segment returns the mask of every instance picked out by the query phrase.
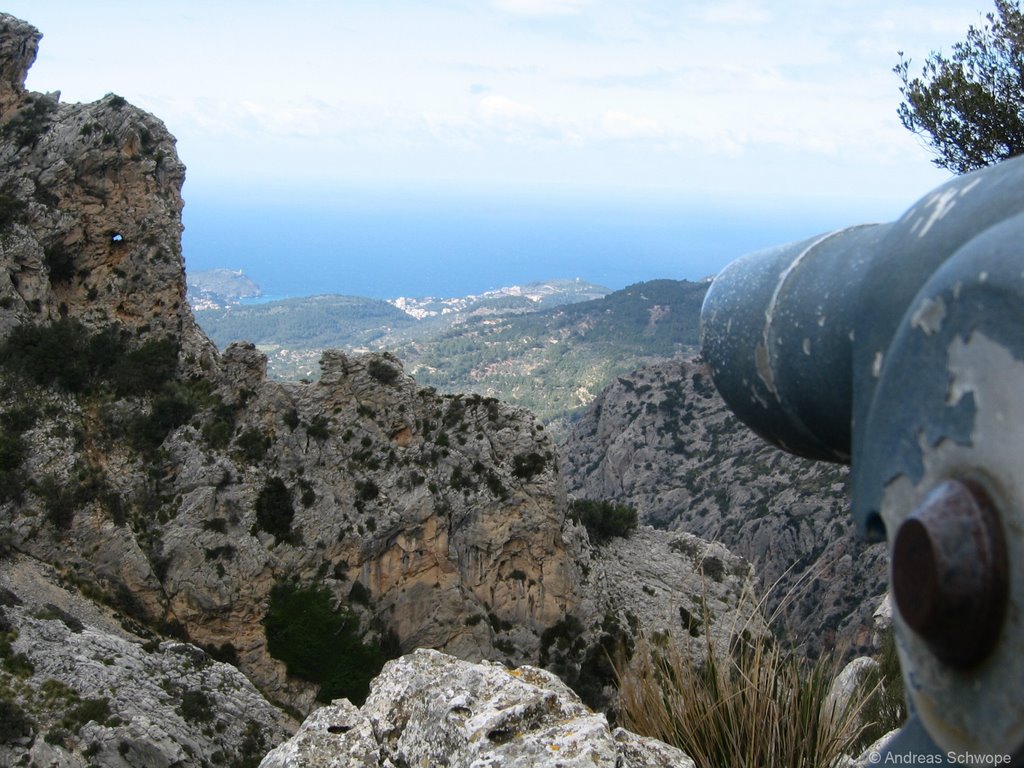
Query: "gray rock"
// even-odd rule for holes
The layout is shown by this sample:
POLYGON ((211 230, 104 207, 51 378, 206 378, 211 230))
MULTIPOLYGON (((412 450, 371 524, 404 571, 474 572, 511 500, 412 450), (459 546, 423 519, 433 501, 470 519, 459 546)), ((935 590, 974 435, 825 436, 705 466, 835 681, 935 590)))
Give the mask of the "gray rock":
POLYGON ((657 766, 691 768, 695 764, 679 750, 621 729, 610 729, 604 715, 590 711, 569 688, 549 672, 528 666, 510 670, 493 663, 473 664, 433 651, 421 650, 389 663, 374 682, 370 696, 360 711, 341 700, 311 715, 294 738, 269 753, 260 768, 359 766, 504 766, 508 768, 657 766))
POLYGON ((53 570, 19 555, 0 564, 0 586, 6 591, 2 615, 12 641, 10 653, 20 660, 13 672, 0 672, 8 685, 15 676, 18 684, 8 686, 15 704, 33 724, 34 738, 28 743, 0 744, 0 765, 14 765, 26 753, 35 766, 107 766, 117 767, 196 765, 216 754, 227 760, 258 756, 288 735, 288 718, 265 699, 243 674, 230 665, 211 660, 204 651, 190 644, 177 642, 147 643, 118 624, 110 612, 60 586, 53 570))
POLYGON ((885 544, 867 546, 857 541, 850 518, 846 467, 801 459, 770 446, 741 424, 729 411, 714 388, 709 372, 697 358, 662 363, 620 377, 602 392, 577 423, 562 452, 569 493, 579 498, 609 499, 636 507, 642 522, 663 530, 684 531, 719 543, 754 565, 766 591, 765 614, 778 614, 779 626, 807 649, 851 648, 854 653, 871 651, 872 613, 888 582, 885 544))

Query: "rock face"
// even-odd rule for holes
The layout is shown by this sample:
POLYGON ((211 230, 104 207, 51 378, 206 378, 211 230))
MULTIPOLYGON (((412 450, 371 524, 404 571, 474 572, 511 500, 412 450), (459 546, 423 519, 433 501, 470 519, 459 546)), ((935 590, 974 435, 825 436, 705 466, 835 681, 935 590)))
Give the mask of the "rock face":
POLYGON ((484 398, 440 397, 415 385, 394 357, 324 354, 319 383, 283 385, 265 379, 266 357, 250 345, 235 345, 220 356, 195 325, 187 303, 180 245, 183 167, 163 123, 112 95, 88 105, 67 105, 23 87, 40 33, 6 15, 0 19, 7 108, 0 116, 0 331, 17 352, 8 355, 0 398, 13 450, 4 457, 3 535, 16 550, 59 567, 66 578, 91 585, 140 621, 171 628, 203 645, 220 648, 275 697, 306 710, 317 687, 286 677, 285 665, 268 655, 263 624, 273 586, 284 583, 327 589, 336 604, 355 614, 367 640, 393 637, 403 649, 426 645, 461 654, 526 660, 537 655, 540 635, 578 603, 576 566, 564 540, 565 494, 551 444, 530 414, 484 398), (43 343, 25 328, 53 328, 56 321, 74 322, 43 343), (77 363, 76 347, 102 352, 77 363), (80 365, 82 374, 69 380, 62 369, 80 365))
POLYGON ((848 512, 847 471, 842 467, 799 459, 765 444, 728 411, 714 388, 709 374, 697 359, 662 363, 619 378, 602 393, 575 427, 563 451, 569 492, 582 498, 611 499, 637 507, 642 521, 656 527, 692 533, 721 543, 753 564, 765 587, 777 584, 767 604, 769 614, 781 605, 783 627, 812 651, 835 645, 862 651, 870 649, 872 613, 888 583, 884 544, 866 546, 855 540, 848 512))
POLYGON ((60 104, 58 94, 29 93, 23 88, 28 67, 33 63, 40 34, 34 27, 5 14, 0 16, 0 81, 0 219, 4 233, 4 256, 0 282, 0 334, 23 322, 41 322, 71 315, 90 327, 101 328, 115 322, 141 339, 172 335, 182 342, 184 356, 195 363, 208 358, 212 346, 196 328, 186 302, 180 245, 182 200, 180 194, 185 169, 175 153, 174 140, 161 121, 112 94, 93 104, 60 104))
MULTIPOLYGON (((369 680, 387 657, 425 646, 466 658, 549 664, 584 691, 588 702, 606 705, 613 675, 607 657, 645 629, 670 631, 687 644, 707 634, 725 643, 749 567, 720 548, 681 534, 645 531, 633 539, 592 547, 583 528, 568 518, 565 486, 550 437, 529 412, 478 396, 443 396, 417 386, 392 355, 324 353, 317 383, 269 382, 266 356, 250 344, 234 344, 221 355, 197 329, 187 304, 179 237, 183 168, 163 124, 114 96, 82 106, 23 90, 40 34, 25 23, 3 15, 0 19, 0 367, 0 557, 8 590, 22 601, 5 608, 0 706, 20 715, 0 731, 0 746, 39 764, 188 765, 245 756, 284 737, 270 699, 304 715, 320 700, 366 695, 352 679, 369 680), (51 677, 81 699, 105 698, 48 740, 60 717, 45 701, 51 677), (706 606, 721 620, 706 623, 696 614, 706 606), (233 669, 242 671, 267 698, 262 698, 233 669), (253 724, 226 716, 252 712, 253 724), (46 600, 31 597, 48 580, 46 600)), ((608 737, 606 724, 559 693, 529 695, 591 729, 601 756, 643 754, 635 737, 608 737)), ((564 752, 599 753, 565 733, 564 752)))
POLYGON ((7 689, 14 695, 3 699, 5 725, 0 727, 0 765, 15 765, 26 754, 31 765, 102 766, 117 768, 140 765, 163 766, 199 764, 217 754, 223 763, 260 758, 267 747, 286 737, 285 719, 234 666, 214 661, 197 647, 179 642, 145 640, 120 624, 109 611, 58 585, 55 572, 21 556, 0 563, 0 636, 7 689))
POLYGON ((452 766, 487 765, 529 768, 547 766, 624 768, 628 766, 691 768, 694 764, 682 751, 618 728, 612 730, 604 716, 586 708, 574 693, 550 672, 527 666, 509 670, 498 664, 471 664, 434 651, 421 650, 386 665, 364 706, 358 710, 346 700, 339 700, 308 718, 296 736, 267 755, 260 768, 324 768, 331 766, 447 765, 452 766))

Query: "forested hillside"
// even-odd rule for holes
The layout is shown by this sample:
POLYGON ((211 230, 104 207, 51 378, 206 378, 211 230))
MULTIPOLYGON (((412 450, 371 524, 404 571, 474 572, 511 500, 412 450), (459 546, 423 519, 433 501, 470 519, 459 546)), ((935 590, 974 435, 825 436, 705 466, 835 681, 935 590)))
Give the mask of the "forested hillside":
POLYGON ((562 428, 576 410, 588 404, 612 378, 651 362, 694 350, 698 343, 700 307, 708 284, 685 281, 658 280, 636 284, 599 299, 526 315, 472 319, 435 338, 399 347, 396 352, 406 363, 419 382, 445 392, 470 391, 500 398, 532 409, 543 421, 556 421, 562 428))
POLYGON ((351 348, 366 347, 395 330, 415 325, 417 321, 407 313, 383 300, 339 295, 323 295, 247 305, 236 304, 225 308, 199 310, 195 312, 197 321, 219 348, 224 349, 230 342, 244 340, 267 346, 277 346, 295 349, 351 348))
POLYGON ((400 299, 393 303, 360 297, 320 296, 195 312, 197 320, 220 348, 235 340, 253 341, 268 355, 269 374, 284 381, 318 377, 320 356, 324 348, 391 351, 403 360, 419 382, 445 393, 480 393, 527 407, 562 432, 576 410, 588 404, 614 377, 649 363, 694 350, 698 342, 700 308, 708 283, 670 280, 643 282, 595 299, 578 301, 599 287, 560 281, 524 287, 520 296, 510 290, 460 299, 400 299))

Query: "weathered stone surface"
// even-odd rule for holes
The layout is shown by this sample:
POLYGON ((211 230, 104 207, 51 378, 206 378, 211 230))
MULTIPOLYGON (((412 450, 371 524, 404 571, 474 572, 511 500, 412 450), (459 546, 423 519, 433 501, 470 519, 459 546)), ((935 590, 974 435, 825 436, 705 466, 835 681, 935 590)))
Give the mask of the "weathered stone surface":
MULTIPOLYGON (((601 701, 611 677, 605 651, 647 627, 672 629, 688 644, 710 630, 693 619, 696 603, 713 605, 717 617, 729 617, 747 567, 720 548, 683 535, 645 531, 634 540, 592 547, 582 528, 567 520, 567 493, 550 438, 530 413, 480 396, 443 396, 416 385, 393 355, 325 352, 319 382, 286 384, 266 379, 266 357, 249 343, 234 344, 221 357, 195 325, 184 297, 179 191, 184 171, 163 123, 112 95, 90 105, 66 105, 22 88, 34 32, 12 25, 22 43, 0 42, 0 71, 14 71, 10 110, 0 113, 0 340, 21 326, 71 318, 94 331, 118 328, 136 343, 169 338, 179 350, 176 375, 140 392, 122 392, 110 379, 92 383, 85 392, 32 382, 0 366, 0 417, 11 432, 0 496, 0 547, 53 566, 65 583, 114 608, 131 631, 126 635, 105 610, 87 610, 72 592, 54 591, 25 569, 12 571, 12 585, 51 592, 48 601, 97 629, 71 638, 56 622, 18 613, 21 642, 88 641, 115 661, 71 672, 97 688, 119 688, 116 675, 150 674, 149 662, 133 656, 139 635, 175 634, 232 659, 271 698, 308 713, 319 690, 315 683, 293 676, 268 650, 264 624, 274 586, 287 584, 326 590, 337 609, 355 617, 359 639, 382 646, 392 637, 404 652, 427 646, 466 658, 523 663, 545 660, 601 701)), ((115 698, 122 724, 103 726, 72 750, 34 738, 40 760, 61 762, 90 744, 113 761, 124 743, 130 764, 191 759, 209 744, 115 698)), ((154 674, 178 686, 227 686, 217 664, 196 672, 174 646, 164 646, 154 674)), ((601 718, 582 714, 576 739, 563 733, 565 754, 615 755, 618 748, 601 718), (592 728, 595 747, 580 739, 592 728)), ((580 702, 531 689, 530 700, 576 712, 580 702)), ((524 709, 510 703, 476 728, 500 735, 502 719, 524 709)), ((61 653, 53 653, 38 668, 62 675, 61 653)), ((134 698, 157 706, 160 694, 143 686, 134 698)), ((711 625, 712 638, 728 638, 725 625, 711 625)), ((237 711, 230 699, 217 702, 218 713, 237 711)), ((225 725, 235 742, 249 737, 225 725)), ((281 733, 262 730, 269 746, 281 733)))
POLYGON ((580 419, 562 451, 570 494, 582 498, 611 499, 637 507, 642 523, 718 541, 753 564, 766 589, 774 586, 766 602, 766 614, 781 607, 780 628, 812 650, 836 646, 862 652, 871 650, 872 611, 887 585, 887 566, 885 544, 867 546, 856 540, 848 510, 847 470, 841 466, 803 460, 773 448, 752 433, 731 414, 714 389, 710 375, 699 360, 678 360, 652 366, 622 377, 605 389, 580 419))
POLYGON ((288 736, 287 718, 258 692, 251 682, 233 666, 211 660, 201 649, 185 643, 148 641, 127 630, 108 611, 58 585, 55 571, 22 555, 0 562, 0 615, 7 638, 13 638, 3 672, 4 698, 18 707, 31 722, 31 737, 19 743, 0 743, 0 765, 15 765, 23 755, 31 755, 31 765, 102 766, 125 768, 132 766, 200 765, 217 753, 223 761, 260 757, 269 746, 288 736))
POLYGON ((262 622, 272 587, 283 580, 323 586, 358 614, 369 641, 394 632, 404 650, 426 645, 469 657, 536 658, 542 632, 579 603, 577 565, 564 540, 566 496, 551 444, 531 414, 484 398, 441 397, 417 386, 390 354, 355 357, 327 351, 319 383, 286 385, 266 380, 266 357, 250 344, 235 344, 220 356, 195 325, 187 303, 180 241, 183 167, 164 124, 112 94, 93 104, 66 105, 22 87, 38 35, 31 26, 9 19, 0 49, 10 105, 0 116, 0 263, 0 340, 18 326, 71 318, 91 329, 121 328, 137 343, 169 337, 181 350, 174 385, 143 396, 119 396, 108 386, 85 398, 53 388, 28 387, 13 378, 0 396, 5 414, 29 406, 34 423, 18 437, 24 448, 20 489, 3 503, 3 534, 16 549, 58 566, 69 579, 94 584, 97 593, 116 598, 138 619, 178 627, 196 642, 234 649, 244 670, 275 696, 306 711, 317 687, 294 679, 267 652, 262 622), (285 489, 261 520, 260 495, 270 486, 285 489))
POLYGON ((177 156, 174 139, 161 121, 112 94, 92 104, 60 104, 56 96, 27 92, 23 86, 28 68, 34 60, 39 34, 34 28, 7 15, 0 17, 0 167, 0 192, 3 196, 4 236, 0 244, 0 338, 20 322, 40 322, 70 315, 94 328, 116 323, 141 339, 173 336, 182 342, 183 360, 193 367, 211 364, 213 347, 195 325, 185 299, 185 283, 180 250, 183 166, 177 156))
POLYGON ((866 676, 879 669, 879 665, 877 661, 869 657, 857 657, 846 664, 833 681, 828 694, 826 706, 830 706, 837 712, 845 710, 850 704, 866 676))
POLYGON ((0 119, 4 118, 11 107, 23 98, 27 73, 35 60, 41 35, 37 29, 28 23, 8 14, 0 14, 0 119))
POLYGON ((709 638, 716 651, 725 652, 744 632, 748 638, 763 635, 767 629, 756 607, 752 568, 748 562, 732 554, 723 546, 686 533, 659 531, 645 526, 627 538, 614 539, 594 553, 591 572, 584 580, 585 607, 593 609, 595 615, 621 614, 625 625, 635 625, 649 635, 662 634, 675 638, 689 654, 699 658, 706 652, 709 638))
POLYGON ((496 663, 471 664, 437 652, 421 650, 389 663, 374 683, 370 696, 360 711, 343 699, 311 715, 294 738, 269 753, 260 768, 320 767, 350 765, 470 766, 499 765, 514 768, 592 766, 637 766, 685 768, 694 764, 682 752, 665 744, 618 729, 611 730, 604 716, 590 711, 557 677, 546 671, 526 666, 510 670, 496 663))

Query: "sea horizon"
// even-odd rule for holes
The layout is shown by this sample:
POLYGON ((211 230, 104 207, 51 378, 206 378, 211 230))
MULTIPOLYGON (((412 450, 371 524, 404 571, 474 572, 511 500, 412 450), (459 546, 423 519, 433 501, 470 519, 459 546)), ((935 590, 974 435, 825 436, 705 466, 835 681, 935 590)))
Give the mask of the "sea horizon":
POLYGON ((183 248, 187 270, 239 269, 262 288, 263 301, 329 294, 385 299, 476 295, 509 286, 560 279, 578 279, 614 290, 653 279, 703 280, 740 255, 860 222, 829 210, 776 211, 764 208, 688 203, 667 198, 643 199, 531 198, 521 194, 476 196, 466 193, 387 195, 379 192, 332 201, 271 203, 211 196, 185 206, 183 248))

